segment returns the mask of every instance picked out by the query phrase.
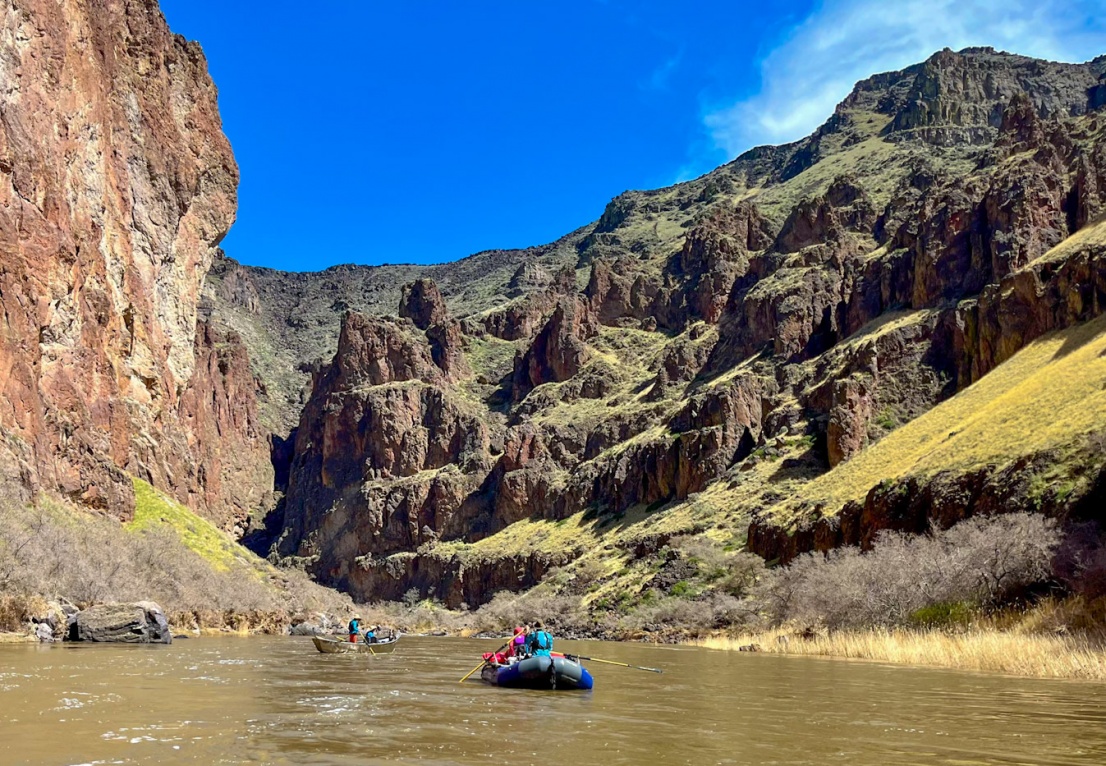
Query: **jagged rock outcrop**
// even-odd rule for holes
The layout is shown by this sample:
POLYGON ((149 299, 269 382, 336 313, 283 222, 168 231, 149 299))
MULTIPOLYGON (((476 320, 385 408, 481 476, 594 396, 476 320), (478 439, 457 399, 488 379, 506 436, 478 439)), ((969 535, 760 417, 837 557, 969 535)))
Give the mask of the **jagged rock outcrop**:
POLYGON ((475 335, 487 334, 505 340, 514 341, 532 338, 547 321, 561 301, 576 293, 576 276, 573 268, 565 267, 554 277, 549 285, 543 289, 528 293, 504 307, 464 320, 463 327, 468 334, 475 335))
POLYGON ((514 397, 516 401, 520 400, 531 390, 545 383, 567 381, 581 371, 591 354, 585 342, 596 334, 598 325, 588 305, 580 299, 560 301, 547 323, 535 337, 528 350, 516 360, 514 378, 514 397))
POLYGON ((848 232, 854 232, 871 234, 877 222, 877 210, 865 192, 853 178, 839 177, 829 187, 825 195, 800 202, 785 222, 774 244, 780 253, 796 253, 808 247, 840 239, 848 232))
POLYGON ((554 285, 554 276, 544 267, 536 263, 523 263, 514 273, 508 283, 506 293, 508 298, 518 298, 530 293, 544 290, 554 285))
POLYGON ((947 49, 936 54, 919 67, 911 87, 896 110, 892 126, 893 131, 936 144, 983 143, 993 138, 995 129, 1001 124, 1004 105, 1025 89, 1025 82, 1030 81, 1034 84, 1029 99, 1041 116, 1065 116, 1083 114, 1093 106, 1089 93, 1096 83, 1097 77, 1093 70, 1083 66, 1057 63, 999 53, 989 48, 976 48, 958 52, 947 49))
POLYGON ((427 535, 458 534, 466 523, 457 514, 490 465, 488 428, 448 386, 446 378, 432 360, 429 343, 407 324, 347 315, 334 361, 319 373, 296 435, 284 512, 284 534, 280 550, 302 556, 319 549, 325 553, 320 567, 348 565, 348 554, 391 553, 417 546, 427 535), (332 548, 344 537, 339 556, 332 548))
POLYGON ((400 316, 413 322, 417 328, 424 331, 429 342, 434 363, 451 379, 457 379, 468 373, 469 369, 464 358, 461 325, 450 316, 437 285, 431 279, 421 279, 404 287, 400 307, 400 316))
POLYGON ((364 386, 377 386, 393 382, 418 381, 433 383, 443 379, 442 371, 434 362, 430 348, 425 338, 418 335, 410 324, 349 313, 343 323, 334 362, 323 373, 325 380, 315 385, 316 390, 349 390, 364 386))
MULTIPOLYGON (((216 385, 208 373, 196 369, 207 362, 210 350, 195 342, 198 298, 217 246, 234 219, 238 171, 220 123, 215 90, 199 46, 172 35, 155 3, 26 1, 4 8, 0 49, 4 86, 0 99, 0 369, 0 464, 26 492, 56 491, 79 503, 127 518, 135 505, 128 473, 153 478, 162 488, 223 520, 239 513, 254 489, 229 498, 216 476, 225 472, 202 452, 217 449, 201 435, 210 426, 247 426, 232 438, 246 447, 242 462, 257 454, 265 436, 250 431, 248 411, 229 418, 182 401, 186 391, 216 385)), ((244 471, 261 476, 267 460, 244 471)), ((249 383, 230 387, 250 398, 249 383)), ((249 401, 229 405, 250 409, 249 401)))
POLYGON ((440 324, 449 319, 449 314, 440 291, 433 280, 422 278, 404 286, 399 311, 399 316, 410 320, 421 330, 425 331, 432 326, 440 324))
POLYGON ((709 323, 717 323, 725 308, 736 280, 748 271, 750 253, 765 249, 771 242, 768 225, 754 205, 743 203, 731 209, 721 208, 714 211, 690 231, 677 261, 677 271, 687 279, 686 302, 690 318, 701 318, 709 323))

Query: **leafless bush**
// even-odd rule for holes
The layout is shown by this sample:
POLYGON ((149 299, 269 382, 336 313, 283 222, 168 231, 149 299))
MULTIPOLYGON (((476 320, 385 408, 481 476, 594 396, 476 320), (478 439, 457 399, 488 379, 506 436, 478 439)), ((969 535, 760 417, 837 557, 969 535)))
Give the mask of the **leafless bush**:
POLYGON ((472 614, 472 627, 483 632, 505 632, 518 625, 529 625, 540 619, 552 630, 575 630, 588 623, 587 617, 580 608, 580 598, 566 595, 554 595, 533 591, 523 594, 501 591, 489 602, 472 614))
POLYGON ((765 572, 764 561, 759 556, 743 551, 732 551, 716 541, 702 536, 687 536, 672 540, 672 547, 679 552, 681 558, 696 567, 697 578, 718 591, 737 598, 744 598, 765 572))
POLYGON ((790 620, 808 624, 822 624, 831 629, 906 624, 918 610, 935 604, 965 602, 982 605, 994 604, 1014 590, 1046 579, 1061 536, 1054 522, 1041 516, 1022 513, 967 520, 948 530, 920 536, 891 533, 881 534, 872 551, 864 553, 855 548, 838 549, 825 556, 811 553, 767 575, 754 590, 755 598, 770 617, 779 622, 790 620))
POLYGON ((737 624, 747 624, 751 614, 750 604, 723 593, 712 593, 694 600, 671 597, 643 603, 618 621, 619 630, 629 633, 678 631, 695 634, 737 624))
POLYGON ((351 603, 347 597, 316 585, 302 571, 282 571, 274 575, 271 570, 242 564, 223 571, 188 548, 171 528, 164 527, 135 532, 124 530, 116 520, 89 515, 77 517, 46 504, 31 509, 0 503, 0 594, 11 598, 41 595, 51 599, 63 596, 80 605, 117 601, 155 600, 170 614, 193 615, 187 622, 210 627, 221 627, 242 618, 261 623, 294 611, 345 611, 351 603))

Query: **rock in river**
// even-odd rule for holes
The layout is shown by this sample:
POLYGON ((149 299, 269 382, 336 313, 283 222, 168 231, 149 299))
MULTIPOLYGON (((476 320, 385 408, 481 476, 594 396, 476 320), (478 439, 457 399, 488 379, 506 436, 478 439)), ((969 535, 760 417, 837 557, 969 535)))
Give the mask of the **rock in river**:
POLYGON ((172 636, 165 616, 160 606, 152 602, 139 602, 128 604, 116 604, 95 606, 78 613, 70 632, 70 640, 96 642, 139 643, 172 643, 172 636))

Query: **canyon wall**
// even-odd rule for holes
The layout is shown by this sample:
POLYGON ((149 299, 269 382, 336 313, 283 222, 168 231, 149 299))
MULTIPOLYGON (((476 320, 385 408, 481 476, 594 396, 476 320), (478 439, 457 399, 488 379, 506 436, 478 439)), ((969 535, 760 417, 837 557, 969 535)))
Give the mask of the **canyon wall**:
POLYGON ((127 518, 135 506, 129 475, 143 478, 203 511, 228 529, 242 519, 271 488, 267 438, 258 424, 254 401, 257 383, 237 338, 196 322, 200 294, 217 247, 235 218, 238 170, 220 122, 216 92, 199 46, 171 33, 155 3, 150 0, 14 0, 0 10, 0 448, 0 478, 26 500, 37 491, 57 492, 85 506, 127 518))
MULTIPOLYGON (((330 316, 339 340, 333 357, 318 360, 287 461, 287 494, 276 524, 275 552, 304 562, 320 580, 350 591, 357 599, 400 598, 411 588, 454 605, 482 603, 499 590, 524 590, 587 551, 570 544, 556 550, 510 541, 540 523, 609 525, 633 513, 641 526, 709 503, 687 530, 737 536, 749 529, 749 548, 773 560, 802 550, 865 541, 883 527, 921 529, 942 513, 867 510, 802 504, 803 488, 987 374, 1035 339, 1097 317, 1102 305, 1100 221, 1106 199, 1106 117, 1100 110, 1106 58, 1084 65, 1055 64, 981 49, 939 53, 921 65, 862 81, 821 129, 797 144, 752 151, 701 179, 654 192, 630 192, 614 200, 597 223, 533 255, 506 279, 489 275, 472 278, 497 299, 470 308, 446 266, 437 267, 441 285, 421 279, 392 294, 394 308, 344 302, 330 316), (399 320, 370 316, 398 310, 399 320)), ((265 296, 266 275, 239 272, 225 293, 265 296)))

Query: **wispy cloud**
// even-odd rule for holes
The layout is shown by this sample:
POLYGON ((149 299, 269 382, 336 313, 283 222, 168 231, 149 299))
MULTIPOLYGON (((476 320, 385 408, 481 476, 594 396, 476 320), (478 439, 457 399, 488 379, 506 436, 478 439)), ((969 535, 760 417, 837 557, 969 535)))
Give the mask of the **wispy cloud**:
POLYGON ((925 59, 939 49, 987 45, 1021 54, 1062 61, 1083 61, 1106 52, 1106 0, 854 0, 826 0, 819 9, 794 29, 782 45, 763 58, 761 90, 751 98, 711 109, 703 120, 716 146, 732 157, 755 145, 791 141, 806 135, 826 119, 857 81, 877 72, 896 70, 925 59))
POLYGON ((638 87, 642 90, 662 91, 668 89, 673 75, 679 67, 683 57, 683 50, 669 57, 654 68, 649 77, 639 83, 638 87))

